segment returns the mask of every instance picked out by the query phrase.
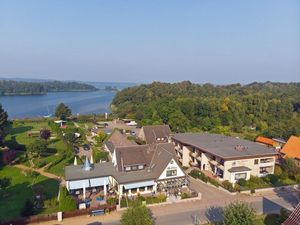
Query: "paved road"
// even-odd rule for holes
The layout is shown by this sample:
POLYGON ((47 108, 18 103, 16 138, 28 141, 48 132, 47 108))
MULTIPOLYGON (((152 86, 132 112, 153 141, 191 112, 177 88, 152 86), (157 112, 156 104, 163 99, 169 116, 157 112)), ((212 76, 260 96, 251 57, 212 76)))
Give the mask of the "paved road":
MULTIPOLYGON (((221 208, 233 201, 242 200, 249 203, 256 209, 258 213, 266 213, 278 212, 283 207, 291 209, 299 202, 296 197, 297 193, 289 191, 282 191, 278 192, 272 192, 264 193, 264 196, 257 195, 257 196, 238 195, 229 197, 221 198, 216 194, 216 198, 210 198, 187 202, 175 203, 167 205, 158 205, 149 207, 151 210, 156 220, 156 225, 193 225, 193 217, 196 215, 202 222, 215 220, 219 220, 221 217, 221 208)), ((109 215, 94 217, 90 217, 86 216, 67 219, 60 223, 56 222, 48 222, 42 224, 49 225, 59 224, 64 225, 68 224, 79 225, 100 221, 105 225, 118 225, 122 212, 115 212, 109 215)), ((216 192, 216 190, 211 187, 212 192, 216 192)))

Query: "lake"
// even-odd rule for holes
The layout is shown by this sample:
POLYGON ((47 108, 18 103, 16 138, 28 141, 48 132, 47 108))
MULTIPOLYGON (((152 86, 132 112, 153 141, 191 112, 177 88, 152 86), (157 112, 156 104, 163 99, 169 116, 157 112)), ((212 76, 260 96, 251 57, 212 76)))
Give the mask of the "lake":
POLYGON ((61 101, 70 107, 74 115, 78 114, 102 113, 109 112, 109 106, 116 92, 102 91, 96 91, 94 92, 61 92, 49 93, 46 95, 20 96, 0 96, 0 102, 8 114, 10 119, 17 118, 40 117, 46 115, 51 114, 53 115, 56 107, 61 101))
MULTIPOLYGON (((59 92, 49 93, 46 95, 16 96, 0 96, 0 103, 8 114, 10 119, 19 118, 41 117, 50 114, 54 115, 55 109, 58 104, 62 102, 71 108, 72 114, 76 115, 77 113, 82 114, 101 113, 110 112, 110 105, 112 100, 116 93, 116 92, 100 90, 101 91, 89 92, 59 92)), ((117 87, 119 90, 127 87, 134 86, 134 83, 117 83, 95 82, 85 82, 91 84, 98 88, 103 88, 107 86, 117 87)))

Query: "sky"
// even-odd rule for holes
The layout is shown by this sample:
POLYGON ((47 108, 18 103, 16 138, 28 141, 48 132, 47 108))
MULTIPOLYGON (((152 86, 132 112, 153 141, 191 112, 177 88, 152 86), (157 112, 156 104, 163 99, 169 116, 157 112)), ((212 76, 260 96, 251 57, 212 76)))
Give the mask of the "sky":
POLYGON ((188 80, 198 83, 207 83, 220 84, 274 81, 279 82, 300 82, 300 0, 225 0, 181 0, 122 1, 105 0, 65 0, 31 1, 0 0, 0 77, 13 78, 35 78, 64 80, 128 82, 145 83, 154 81, 173 82, 188 80))

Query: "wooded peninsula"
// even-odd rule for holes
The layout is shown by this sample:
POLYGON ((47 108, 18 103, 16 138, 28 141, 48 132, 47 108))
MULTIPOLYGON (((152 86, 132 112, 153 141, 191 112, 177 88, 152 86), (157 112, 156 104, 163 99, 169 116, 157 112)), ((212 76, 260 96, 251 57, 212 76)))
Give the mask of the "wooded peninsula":
POLYGON ((46 94, 49 92, 64 92, 87 91, 94 91, 98 90, 97 88, 91 85, 83 83, 75 82, 63 82, 59 81, 37 82, 26 82, 20 81, 4 80, 0 80, 0 96, 7 95, 41 95, 46 94))
POLYGON ((275 83, 271 82, 259 83, 255 82, 247 85, 235 84, 228 85, 194 84, 188 81, 172 84, 168 83, 154 82, 150 84, 127 88, 117 93, 111 105, 112 111, 122 118, 132 118, 137 120, 140 125, 147 125, 164 123, 169 125, 174 132, 191 132, 206 131, 228 135, 243 134, 243 138, 253 139, 258 135, 264 135, 270 137, 278 137, 287 138, 291 135, 300 135, 300 83, 275 83))

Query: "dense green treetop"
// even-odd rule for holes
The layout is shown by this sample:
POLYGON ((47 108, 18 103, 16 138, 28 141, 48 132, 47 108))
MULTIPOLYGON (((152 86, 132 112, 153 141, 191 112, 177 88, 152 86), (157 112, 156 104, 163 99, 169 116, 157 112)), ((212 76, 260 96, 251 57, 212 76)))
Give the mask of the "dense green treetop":
POLYGON ((0 145, 2 145, 2 143, 6 135, 7 131, 8 121, 8 117, 7 112, 3 109, 1 103, 0 106, 0 145))
POLYGON ((55 111, 55 116, 63 120, 67 119, 66 118, 71 116, 72 115, 71 110, 70 108, 63 103, 60 103, 57 107, 55 111))
POLYGON ((45 94, 48 92, 52 92, 73 91, 94 91, 98 89, 93 86, 88 84, 75 82, 62 82, 58 81, 40 82, 26 82, 16 81, 4 80, 0 80, 0 96, 3 95, 22 95, 41 94, 45 94))
POLYGON ((117 93, 111 105, 112 111, 120 117, 125 118, 133 118, 139 121, 141 125, 166 123, 170 125, 173 131, 210 131, 218 133, 241 132, 246 128, 253 129, 262 134, 271 137, 279 137, 288 138, 291 134, 300 135, 300 83, 274 83, 270 82, 260 83, 252 83, 247 85, 235 84, 228 85, 194 84, 188 81, 184 81, 179 83, 166 83, 154 82, 150 84, 127 88, 117 93))

